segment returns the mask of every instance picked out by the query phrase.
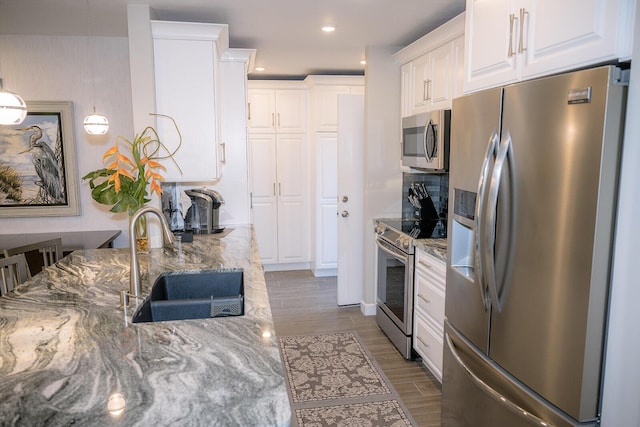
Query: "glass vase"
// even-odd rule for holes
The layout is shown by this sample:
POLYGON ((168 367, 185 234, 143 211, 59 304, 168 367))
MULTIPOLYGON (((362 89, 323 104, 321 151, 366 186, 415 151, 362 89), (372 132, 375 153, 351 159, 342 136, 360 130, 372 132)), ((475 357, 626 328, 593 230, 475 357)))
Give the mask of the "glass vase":
POLYGON ((139 253, 149 253, 149 240, 147 224, 146 216, 143 215, 139 217, 135 226, 135 233, 136 251, 139 253))

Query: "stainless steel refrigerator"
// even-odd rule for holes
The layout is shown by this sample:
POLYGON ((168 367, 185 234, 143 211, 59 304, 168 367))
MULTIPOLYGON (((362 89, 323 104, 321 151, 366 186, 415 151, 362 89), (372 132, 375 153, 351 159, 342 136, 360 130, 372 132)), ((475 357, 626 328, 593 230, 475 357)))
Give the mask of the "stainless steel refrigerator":
POLYGON ((442 426, 496 427, 597 425, 599 417, 601 391, 617 187, 626 91, 625 72, 610 65, 506 86, 454 99, 451 125, 449 222, 442 414, 442 426))

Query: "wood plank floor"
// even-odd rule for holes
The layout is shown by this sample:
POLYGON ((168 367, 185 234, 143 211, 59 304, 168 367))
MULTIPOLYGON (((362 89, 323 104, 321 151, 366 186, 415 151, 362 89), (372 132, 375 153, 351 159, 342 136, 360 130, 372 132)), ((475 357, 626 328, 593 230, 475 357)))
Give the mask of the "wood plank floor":
POLYGON ((310 271, 286 271, 265 273, 276 335, 280 336, 347 331, 356 331, 362 339, 366 348, 373 356, 391 382, 419 426, 426 427, 440 427, 440 419, 441 385, 420 361, 408 361, 404 359, 376 324, 374 316, 364 316, 361 312, 359 306, 337 307, 336 277, 315 278, 310 271))

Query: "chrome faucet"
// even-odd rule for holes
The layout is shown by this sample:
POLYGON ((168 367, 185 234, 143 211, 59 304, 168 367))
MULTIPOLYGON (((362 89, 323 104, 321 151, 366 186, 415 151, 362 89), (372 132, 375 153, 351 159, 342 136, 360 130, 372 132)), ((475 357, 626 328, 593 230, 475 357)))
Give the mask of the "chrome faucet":
POLYGON ((135 229, 138 219, 143 215, 147 213, 154 213, 160 220, 162 225, 164 238, 164 244, 174 244, 174 239, 166 219, 163 213, 157 208, 150 206, 143 206, 135 212, 130 221, 129 228, 130 252, 131 250, 130 263, 130 283, 129 296, 138 297, 140 293, 140 269, 136 247, 135 229))

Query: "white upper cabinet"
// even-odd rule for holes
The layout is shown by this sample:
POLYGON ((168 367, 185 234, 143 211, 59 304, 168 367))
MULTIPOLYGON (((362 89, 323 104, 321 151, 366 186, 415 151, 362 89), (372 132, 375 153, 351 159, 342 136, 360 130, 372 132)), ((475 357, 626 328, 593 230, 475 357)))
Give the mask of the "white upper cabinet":
MULTIPOLYGON (((182 137, 182 144, 174 156, 175 164, 169 160, 162 163, 168 168, 164 178, 169 182, 211 181, 219 177, 218 157, 220 132, 219 91, 219 60, 222 53, 228 46, 223 43, 227 40, 227 25, 176 22, 152 21, 156 99, 156 113, 171 116, 176 122, 182 137)), ((162 140, 169 150, 174 151, 179 145, 179 137, 171 121, 160 116, 157 120, 157 129, 162 140)))
POLYGON ((467 48, 465 66, 465 92, 470 92, 530 78, 542 76, 612 60, 629 58, 631 46, 631 29, 633 25, 633 0, 564 0, 560 1, 542 0, 467 0, 465 39, 467 48))
POLYGON ((272 133, 302 133, 306 132, 307 99, 305 90, 291 89, 255 89, 250 86, 248 97, 248 124, 251 132, 272 133))
POLYGON ((464 28, 464 15, 463 13, 430 33, 398 52, 395 56, 401 64, 401 115, 405 117, 436 110, 451 108, 452 99, 461 93, 459 78, 463 74, 464 28))
POLYGON ((310 102, 311 130, 317 132, 337 132, 338 122, 338 96, 342 94, 364 94, 364 77, 360 76, 336 76, 310 75, 304 80, 310 90, 310 102))

